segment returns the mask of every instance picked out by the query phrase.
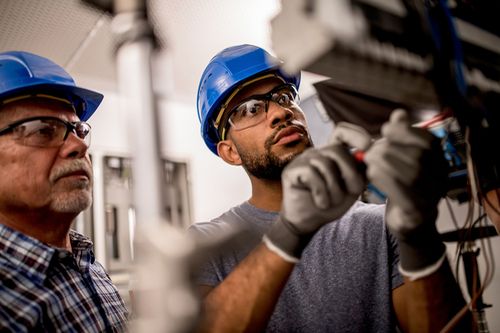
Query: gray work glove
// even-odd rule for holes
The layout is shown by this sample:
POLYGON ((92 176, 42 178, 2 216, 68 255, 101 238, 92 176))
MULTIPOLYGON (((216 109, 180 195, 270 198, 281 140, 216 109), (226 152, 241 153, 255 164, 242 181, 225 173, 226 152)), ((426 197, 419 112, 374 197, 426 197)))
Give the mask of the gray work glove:
POLYGON ((447 172, 447 163, 438 139, 426 130, 418 128, 411 127, 408 116, 403 110, 396 110, 391 114, 390 121, 382 127, 382 138, 374 143, 365 155, 364 160, 367 166, 367 176, 369 181, 388 196, 386 215, 386 220, 388 228, 399 241, 400 247, 400 265, 403 272, 419 272, 437 263, 444 255, 445 247, 437 231, 435 223, 438 213, 438 202, 446 194, 447 172))
POLYGON ((283 198, 282 208, 278 220, 264 237, 264 241, 269 248, 280 255, 286 260, 293 262, 297 262, 303 250, 316 231, 325 224, 333 221, 342 216, 353 204, 365 188, 365 177, 363 172, 358 169, 358 164, 350 153, 348 146, 360 149, 365 149, 370 145, 371 139, 367 132, 363 129, 354 125, 341 123, 335 129, 330 145, 318 149, 310 148, 294 159, 284 170, 282 174, 283 198))

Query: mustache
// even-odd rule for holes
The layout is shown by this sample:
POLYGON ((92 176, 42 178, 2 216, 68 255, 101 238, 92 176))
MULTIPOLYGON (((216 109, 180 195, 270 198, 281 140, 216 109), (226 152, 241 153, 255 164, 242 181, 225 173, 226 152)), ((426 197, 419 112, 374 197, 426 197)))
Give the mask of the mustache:
POLYGON ((81 159, 76 160, 72 160, 68 162, 53 169, 49 177, 49 181, 54 182, 60 178, 66 176, 75 172, 79 172, 83 171, 87 176, 90 180, 92 177, 92 169, 89 163, 81 159))
POLYGON ((293 126, 301 130, 304 134, 304 135, 308 135, 308 133, 303 123, 299 121, 294 119, 295 120, 290 120, 278 126, 266 140, 265 142, 265 146, 266 148, 270 147, 274 144, 275 140, 276 137, 281 130, 287 127, 293 126))

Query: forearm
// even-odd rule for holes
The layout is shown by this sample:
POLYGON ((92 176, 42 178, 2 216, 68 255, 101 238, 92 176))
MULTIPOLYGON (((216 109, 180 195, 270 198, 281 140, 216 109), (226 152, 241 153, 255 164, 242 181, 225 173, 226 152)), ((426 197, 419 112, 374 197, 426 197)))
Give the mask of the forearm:
POLYGON ((496 189, 491 190, 486 194, 486 198, 483 201, 483 206, 488 216, 493 224, 496 228, 498 233, 500 233, 500 189, 496 188, 496 189))
POLYGON ((295 265, 287 262, 270 250, 262 243, 245 258, 227 278, 207 295, 203 303, 203 314, 199 332, 238 332, 261 331, 265 328, 283 288, 295 265))
MULTIPOLYGON (((451 271, 449 264, 446 260, 437 271, 429 276, 412 281, 405 277, 406 309, 405 319, 406 321, 407 332, 440 332, 457 313, 463 309, 465 302, 460 289, 451 271)), ((472 332, 473 323, 471 313, 467 310, 463 318, 449 332, 472 332)))

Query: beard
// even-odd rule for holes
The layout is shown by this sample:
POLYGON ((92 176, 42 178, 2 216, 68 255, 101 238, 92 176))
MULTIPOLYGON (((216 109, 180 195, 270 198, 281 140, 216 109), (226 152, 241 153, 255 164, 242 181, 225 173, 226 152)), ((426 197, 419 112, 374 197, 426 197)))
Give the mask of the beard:
POLYGON ((82 159, 75 159, 68 162, 53 169, 49 177, 49 178, 53 185, 53 192, 52 196, 51 209, 56 212, 65 213, 79 213, 92 205, 92 170, 89 163, 82 159), (84 173, 89 177, 81 179, 65 178, 63 177, 74 172, 79 172, 84 173))
POLYGON ((63 213, 79 213, 88 208, 92 203, 92 187, 89 183, 85 182, 73 182, 71 185, 71 189, 67 189, 66 191, 54 194, 53 199, 51 203, 51 209, 56 212, 63 213))
POLYGON ((260 179, 271 180, 277 180, 281 179, 281 174, 286 165, 298 154, 290 154, 284 158, 281 159, 270 151, 267 154, 259 156, 255 154, 248 154, 244 153, 240 155, 242 162, 243 167, 247 172, 255 177, 260 179))
MULTIPOLYGON (((276 153, 272 152, 273 141, 276 134, 282 129, 290 125, 291 124, 284 124, 278 127, 273 133, 265 142, 265 153, 261 155, 251 152, 247 152, 243 149, 235 142, 237 148, 241 159, 243 168, 250 174, 257 178, 265 180, 281 180, 281 175, 283 170, 297 155, 301 154, 303 150, 299 150, 289 153, 284 156, 278 156, 276 153)), ((304 140, 292 142, 286 145, 287 148, 292 148, 305 143, 305 148, 313 147, 309 136, 305 134, 304 140)))

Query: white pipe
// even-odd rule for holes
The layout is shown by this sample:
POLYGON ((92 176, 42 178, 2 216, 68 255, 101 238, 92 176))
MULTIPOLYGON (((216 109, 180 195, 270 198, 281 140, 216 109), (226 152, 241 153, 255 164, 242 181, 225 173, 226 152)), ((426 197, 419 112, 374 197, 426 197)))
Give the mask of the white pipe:
POLYGON ((162 190, 163 183, 159 142, 157 117, 152 86, 151 69, 151 57, 153 46, 152 40, 148 38, 142 38, 121 45, 117 52, 117 60, 121 102, 124 115, 128 118, 130 147, 132 147, 132 155, 133 189, 136 214, 138 224, 147 223, 157 223, 165 219, 162 190))

